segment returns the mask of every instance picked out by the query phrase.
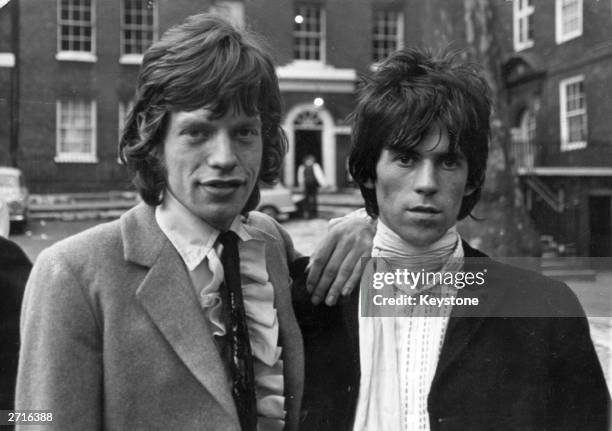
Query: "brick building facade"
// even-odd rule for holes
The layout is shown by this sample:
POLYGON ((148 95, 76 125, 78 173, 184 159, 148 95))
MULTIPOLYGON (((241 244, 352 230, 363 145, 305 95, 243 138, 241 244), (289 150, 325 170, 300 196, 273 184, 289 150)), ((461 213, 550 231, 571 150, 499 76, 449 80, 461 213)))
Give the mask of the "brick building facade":
MULTIPOLYGON (((285 110, 283 125, 290 141, 282 179, 285 184, 295 186, 296 168, 305 154, 314 154, 323 168, 329 184, 339 189, 349 184, 346 168, 351 131, 346 119, 355 103, 355 87, 360 75, 369 73, 375 63, 400 46, 463 47, 465 38, 463 2, 395 0, 302 0, 289 1, 153 0, 19 0, 19 14, 15 14, 16 0, 0 0, 0 60, 0 163, 21 166, 34 193, 116 190, 130 188, 124 168, 118 163, 116 151, 120 127, 131 100, 142 51, 172 25, 195 13, 214 9, 265 36, 275 57, 285 110), (11 118, 18 119, 18 128, 11 128, 11 118)), ((510 108, 514 142, 513 153, 528 207, 539 231, 580 255, 612 255, 612 91, 608 80, 612 73, 612 13, 610 1, 578 0, 493 0, 505 57, 501 60, 510 108)))
POLYGON ((561 252, 583 256, 612 256, 612 86, 609 81, 612 74, 612 10, 610 1, 570 0, 516 0, 512 2, 497 2, 498 11, 507 23, 504 29, 509 46, 503 68, 513 124, 514 155, 527 206, 541 235, 547 235, 560 245, 561 252))
POLYGON ((421 43, 415 5, 409 9, 408 2, 392 0, 355 0, 350 5, 344 0, 264 2, 252 0, 234 1, 156 0, 42 0, 49 7, 41 7, 41 0, 20 0, 20 16, 18 23, 20 51, 16 57, 20 72, 19 89, 19 124, 17 164, 25 173, 31 190, 38 193, 95 191, 130 188, 125 171, 117 160, 117 142, 123 116, 129 107, 142 53, 150 43, 172 25, 192 14, 213 9, 263 35, 275 56, 285 111, 283 124, 289 139, 289 150, 282 179, 285 184, 295 186, 296 169, 305 154, 314 154, 323 168, 329 184, 337 189, 348 185, 346 162, 350 139, 346 118, 354 104, 354 91, 359 74, 368 73, 374 63, 405 43, 421 43), (414 25, 405 21, 413 18, 414 25))

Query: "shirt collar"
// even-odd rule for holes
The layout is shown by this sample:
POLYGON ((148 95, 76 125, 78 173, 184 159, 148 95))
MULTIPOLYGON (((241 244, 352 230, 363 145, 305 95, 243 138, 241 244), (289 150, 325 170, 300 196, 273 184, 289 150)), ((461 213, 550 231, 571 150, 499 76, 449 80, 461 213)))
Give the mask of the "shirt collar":
MULTIPOLYGON (((163 201, 155 210, 155 217, 159 227, 173 245, 183 260, 189 271, 193 271, 204 259, 213 248, 220 232, 193 213, 175 198, 170 191, 166 190, 163 201)), ((252 239, 243 224, 241 215, 237 215, 232 222, 229 229, 235 232, 242 242, 252 239)))

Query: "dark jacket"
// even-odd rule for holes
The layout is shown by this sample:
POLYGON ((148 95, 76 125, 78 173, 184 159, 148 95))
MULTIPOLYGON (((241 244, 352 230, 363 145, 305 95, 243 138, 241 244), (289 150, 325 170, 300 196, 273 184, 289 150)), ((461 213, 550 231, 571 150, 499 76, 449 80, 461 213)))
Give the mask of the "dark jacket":
MULTIPOLYGON (((578 300, 566 285, 538 274, 496 262, 464 243, 464 248, 467 259, 464 271, 487 271, 485 286, 461 289, 459 296, 478 297, 483 306, 466 308, 454 307, 450 318, 438 364, 428 398, 431 431, 454 430, 608 430, 610 398, 603 374, 590 337, 588 324, 578 300)), ((302 429, 310 431, 323 430, 339 431, 352 429, 358 393, 360 376, 358 326, 358 294, 354 294, 336 307, 311 306, 306 295, 296 295, 296 313, 303 332, 306 358, 305 385, 302 414, 302 429)))
POLYGON ((31 268, 31 264, 28 258, 18 245, 7 239, 0 237, 0 290, 1 294, 0 309, 0 410, 9 410, 14 408, 14 395, 17 370, 19 347, 19 323, 21 304, 25 285, 31 268))

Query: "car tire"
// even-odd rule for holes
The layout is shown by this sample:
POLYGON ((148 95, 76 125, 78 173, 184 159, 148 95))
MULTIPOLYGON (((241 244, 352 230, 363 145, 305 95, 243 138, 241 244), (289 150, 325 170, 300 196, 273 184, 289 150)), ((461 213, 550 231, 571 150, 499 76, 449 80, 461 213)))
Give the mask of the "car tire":
POLYGON ((27 229, 27 227, 28 223, 26 219, 21 221, 14 221, 10 223, 10 229, 11 233, 20 234, 24 234, 27 229))
POLYGON ((279 219, 279 211, 275 208, 270 206, 267 206, 260 208, 259 211, 277 220, 279 219))

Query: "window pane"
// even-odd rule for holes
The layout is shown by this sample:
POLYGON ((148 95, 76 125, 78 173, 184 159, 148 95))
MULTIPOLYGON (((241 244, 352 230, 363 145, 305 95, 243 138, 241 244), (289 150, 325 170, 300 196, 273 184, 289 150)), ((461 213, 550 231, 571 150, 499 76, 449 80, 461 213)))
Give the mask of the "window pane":
POLYGON ((564 130, 566 139, 564 143, 586 142, 587 138, 587 118, 585 88, 583 79, 561 85, 565 94, 565 103, 562 107, 562 127, 564 130))
POLYGON ((322 20, 322 10, 317 6, 305 6, 303 5, 296 8, 295 12, 295 16, 299 15, 303 18, 303 22, 294 21, 294 29, 293 33, 294 41, 294 47, 293 51, 296 59, 315 60, 320 60, 321 54, 321 47, 323 39, 322 20))
POLYGON ((91 2, 87 0, 62 0, 61 4, 60 17, 58 24, 60 28, 58 45, 60 50, 93 52, 93 16, 91 6, 91 2))
POLYGON ((399 33, 399 14, 394 11, 374 11, 373 17, 372 34, 372 60, 375 62, 381 61, 398 48, 398 41, 401 36, 399 33))
POLYGON ((122 22, 122 52, 125 54, 142 54, 150 45, 153 41, 155 32, 154 23, 155 7, 146 0, 124 0, 124 14, 122 22))
POLYGON ((90 155, 93 149, 93 139, 95 131, 93 129, 92 106, 92 102, 74 100, 70 101, 62 101, 60 104, 60 113, 59 111, 60 125, 59 135, 60 141, 58 147, 60 153, 69 154, 90 155))

